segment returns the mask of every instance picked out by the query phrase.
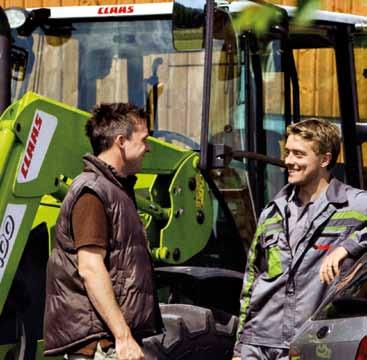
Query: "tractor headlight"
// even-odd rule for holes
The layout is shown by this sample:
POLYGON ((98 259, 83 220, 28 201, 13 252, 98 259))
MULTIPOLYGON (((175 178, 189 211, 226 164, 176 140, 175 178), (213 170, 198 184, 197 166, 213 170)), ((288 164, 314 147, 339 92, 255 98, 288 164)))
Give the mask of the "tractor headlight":
POLYGON ((11 8, 5 9, 5 13, 8 19, 9 24, 11 29, 17 29, 24 25, 29 15, 29 13, 25 10, 21 8, 13 7, 15 8, 11 8))

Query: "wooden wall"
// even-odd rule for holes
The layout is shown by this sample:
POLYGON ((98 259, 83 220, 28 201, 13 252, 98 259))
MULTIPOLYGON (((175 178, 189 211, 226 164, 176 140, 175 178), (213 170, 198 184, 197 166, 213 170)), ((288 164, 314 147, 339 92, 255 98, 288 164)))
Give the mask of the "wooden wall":
MULTIPOLYGON (((295 57, 300 83, 301 111, 304 115, 332 117, 338 117, 339 112, 338 93, 337 85, 334 53, 328 49, 311 50, 300 50, 295 52, 295 57)), ((365 82, 363 78, 363 71, 367 66, 366 58, 367 52, 363 49, 355 51, 356 61, 356 68, 359 103, 359 110, 361 118, 367 119, 367 91, 365 82)), ((365 16, 367 15, 367 2, 364 0, 321 0, 321 10, 349 13, 365 16)), ((268 0, 275 4, 291 5, 295 6, 298 0, 268 0)))
MULTIPOLYGON (((352 13, 358 15, 367 15, 367 4, 365 0, 321 0, 320 10, 333 11, 339 12, 352 13)), ((277 4, 288 5, 293 6, 297 6, 297 0, 267 0, 267 2, 277 4)))

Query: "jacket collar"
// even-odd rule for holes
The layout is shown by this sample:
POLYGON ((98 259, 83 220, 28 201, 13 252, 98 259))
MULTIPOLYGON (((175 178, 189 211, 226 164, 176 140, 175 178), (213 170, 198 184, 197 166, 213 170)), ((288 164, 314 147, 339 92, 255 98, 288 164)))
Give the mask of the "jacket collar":
POLYGON ((114 167, 106 163, 97 157, 91 154, 87 154, 83 157, 83 161, 85 165, 84 170, 86 172, 93 172, 97 174, 102 175, 118 186, 122 188, 130 194, 132 192, 137 179, 136 176, 130 175, 132 176, 125 177, 121 176, 114 167))
MULTIPOLYGON (((337 205, 344 204, 348 201, 347 198, 346 190, 348 186, 344 184, 344 183, 333 177, 332 177, 330 181, 329 185, 326 191, 326 197, 329 203, 332 203, 337 205)), ((276 205, 284 217, 283 210, 287 204, 289 197, 294 189, 294 185, 290 184, 285 185, 275 197, 267 206, 268 207, 272 205, 276 205)))

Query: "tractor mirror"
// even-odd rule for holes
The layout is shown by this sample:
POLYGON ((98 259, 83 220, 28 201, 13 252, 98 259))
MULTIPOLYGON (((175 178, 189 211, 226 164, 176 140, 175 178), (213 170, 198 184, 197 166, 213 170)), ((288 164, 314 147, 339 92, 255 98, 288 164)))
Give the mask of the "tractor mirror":
POLYGON ((176 50, 181 51, 188 51, 199 50, 204 47, 205 10, 205 0, 175 0, 173 7, 173 20, 172 24, 173 36, 173 44, 176 50))
MULTIPOLYGON (((206 0, 175 0, 173 7, 173 20, 172 24, 173 34, 173 40, 174 48, 179 51, 189 51, 200 50, 204 48, 205 27, 206 17, 206 0)), ((229 8, 215 5, 213 16, 213 38, 217 40, 224 40, 227 46, 231 42, 235 42, 235 33, 231 19, 228 13, 228 9, 229 8)))

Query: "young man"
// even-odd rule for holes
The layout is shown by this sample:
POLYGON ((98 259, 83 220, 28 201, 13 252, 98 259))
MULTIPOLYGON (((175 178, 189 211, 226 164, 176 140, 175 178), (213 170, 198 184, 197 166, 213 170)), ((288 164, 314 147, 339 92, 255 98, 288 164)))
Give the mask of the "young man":
POLYGON ((95 154, 84 156, 85 170, 73 182, 63 203, 55 231, 56 245, 48 262, 45 317, 44 325, 45 355, 56 355, 67 354, 69 359, 95 359, 142 360, 144 356, 140 346, 142 338, 161 332, 162 322, 152 277, 153 273, 145 232, 136 210, 133 186, 135 182, 135 175, 140 169, 144 154, 150 149, 147 142, 148 132, 146 122, 147 116, 144 111, 129 104, 118 103, 116 104, 104 104, 95 108, 85 128, 95 154))
POLYGON ((297 331, 318 307, 330 284, 339 273, 342 262, 348 257, 357 259, 367 247, 367 192, 350 187, 332 177, 330 172, 337 160, 340 149, 340 135, 337 127, 329 122, 315 119, 310 119, 288 126, 287 133, 285 161, 288 171, 288 183, 267 206, 261 214, 253 243, 249 255, 242 293, 240 323, 233 359, 258 360, 287 360, 289 344, 297 331))

